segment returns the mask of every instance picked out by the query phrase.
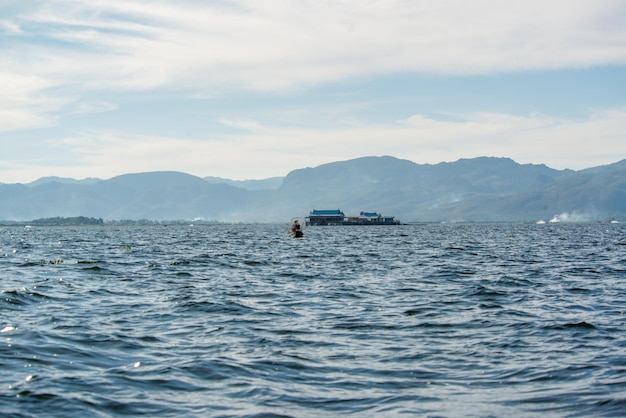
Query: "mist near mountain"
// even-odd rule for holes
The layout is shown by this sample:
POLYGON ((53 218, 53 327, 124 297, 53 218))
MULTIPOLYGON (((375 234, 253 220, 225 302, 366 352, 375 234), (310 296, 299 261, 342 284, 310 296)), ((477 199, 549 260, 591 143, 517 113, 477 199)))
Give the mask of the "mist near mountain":
POLYGON ((49 177, 27 184, 0 184, 0 220, 21 221, 49 217, 89 216, 106 220, 200 220, 224 222, 287 222, 294 217, 304 217, 313 209, 340 209, 347 215, 356 215, 362 211, 377 212, 387 216, 394 216, 404 222, 523 221, 559 219, 563 221, 626 220, 626 160, 607 165, 578 171, 553 169, 543 165, 519 164, 508 158, 483 157, 436 164, 419 164, 389 156, 365 157, 295 170, 285 176, 262 180, 237 181, 212 177, 206 179, 184 173, 169 171, 127 174, 107 179, 92 179, 78 180, 49 177))

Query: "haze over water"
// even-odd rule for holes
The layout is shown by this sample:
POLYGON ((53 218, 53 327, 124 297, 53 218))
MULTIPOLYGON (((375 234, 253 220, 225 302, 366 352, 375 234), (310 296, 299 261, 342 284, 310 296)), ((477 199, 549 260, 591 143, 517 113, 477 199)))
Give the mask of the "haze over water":
POLYGON ((18 417, 53 416, 111 417, 139 415, 156 416, 450 416, 626 416, 626 227, 622 224, 431 224, 378 227, 308 227, 302 240, 287 237, 287 225, 35 227, 0 227, 0 414, 18 417))

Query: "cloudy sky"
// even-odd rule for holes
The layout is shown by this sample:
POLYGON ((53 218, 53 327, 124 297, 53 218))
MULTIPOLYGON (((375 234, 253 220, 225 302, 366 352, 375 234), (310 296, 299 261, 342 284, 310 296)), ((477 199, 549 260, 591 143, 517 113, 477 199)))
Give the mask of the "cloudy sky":
POLYGON ((109 178, 124 173, 165 170, 236 179, 257 179, 286 175, 290 170, 364 156, 389 155, 423 164, 483 156, 509 157, 520 163, 543 163, 556 169, 581 169, 626 159, 626 2, 622 0, 528 0, 519 2, 477 0, 3 0, 0 11, 0 183, 28 182, 44 176, 109 178))

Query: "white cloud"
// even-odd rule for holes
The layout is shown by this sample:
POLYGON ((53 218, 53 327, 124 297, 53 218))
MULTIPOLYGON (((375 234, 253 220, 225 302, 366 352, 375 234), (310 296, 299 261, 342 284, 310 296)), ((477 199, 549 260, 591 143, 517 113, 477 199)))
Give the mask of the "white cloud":
MULTIPOLYGON (((38 128, 54 124, 55 118, 51 113, 65 104, 65 100, 44 95, 40 92, 52 85, 43 78, 37 76, 4 71, 0 66, 0 83, 2 90, 0 97, 0 132, 26 128, 38 128)), ((0 65, 4 66, 5 61, 0 59, 0 65)))
POLYGON ((199 1, 155 2, 142 0, 126 1, 48 0, 42 9, 26 10, 4 25, 24 29, 35 25, 31 33, 40 44, 20 45, 21 62, 40 75, 52 78, 59 84, 74 83, 78 75, 84 86, 146 89, 161 86, 200 88, 242 87, 263 90, 284 89, 344 79, 408 71, 469 74, 533 69, 564 68, 626 63, 626 27, 617 23, 626 18, 626 4, 616 0, 552 0, 519 2, 446 0, 435 2, 409 2, 398 0, 371 2, 352 0, 333 2, 306 0, 295 2, 289 0, 257 1, 233 0, 229 2, 211 3, 199 1), (31 66, 36 59, 43 63, 38 70, 31 66))
POLYGON ((7 20, 1 19, 0 20, 0 31, 3 31, 9 34, 21 34, 22 32, 18 24, 15 23, 7 20))
POLYGON ((219 120, 223 125, 234 128, 249 131, 258 131, 263 128, 258 122, 254 121, 239 119, 233 119, 223 118, 219 120))
POLYGON ((111 103, 103 101, 95 100, 97 101, 79 101, 74 104, 74 108, 67 113, 67 115, 81 115, 99 113, 107 112, 112 111, 118 109, 118 105, 111 103))
MULTIPOLYGON (((213 3, 192 0, 155 2, 144 0, 49 0, 22 3, 18 12, 2 18, 0 26, 12 34, 0 51, 6 58, 0 70, 15 77, 26 74, 48 86, 57 87, 56 95, 70 94, 61 88, 102 90, 137 90, 164 87, 220 92, 230 89, 283 90, 352 78, 410 71, 467 74, 577 67, 626 63, 626 3, 618 0, 537 0, 513 3, 496 0, 417 2, 395 0, 364 2, 360 0, 328 1, 306 0, 295 2, 288 0, 259 1, 235 0, 213 3)), ((4 95, 0 100, 0 109, 11 106, 4 95)), ((43 87, 35 82, 30 91, 40 91, 43 87)))
POLYGON ((233 121, 234 125, 246 129, 242 132, 218 137, 185 139, 164 136, 130 135, 117 132, 84 132, 55 143, 54 147, 64 156, 64 164, 47 165, 37 160, 36 166, 14 167, 5 176, 24 177, 24 172, 28 172, 31 180, 46 175, 57 175, 81 178, 88 176, 106 178, 125 173, 164 170, 177 170, 201 176, 212 175, 239 179, 262 178, 285 175, 294 169, 370 155, 390 155, 420 163, 431 163, 483 156, 510 157, 520 163, 544 163, 553 168, 579 169, 615 162, 626 157, 626 146, 623 139, 626 135, 626 109, 605 111, 595 111, 585 120, 566 120, 543 115, 515 116, 503 114, 471 114, 457 115, 454 121, 447 119, 438 120, 419 115, 391 124, 365 124, 333 129, 302 129, 263 125, 249 121, 233 121))
MULTIPOLYGON (((53 125, 60 115, 101 112, 117 108, 114 94, 166 88, 198 97, 226 97, 233 89, 278 92, 345 80, 409 72, 460 74, 479 74, 626 64, 626 2, 619 0, 533 0, 506 3, 500 0, 380 1, 346 0, 335 1, 305 0, 228 0, 213 2, 194 0, 46 0, 18 3, 0 12, 0 30, 4 37, 0 49, 0 132, 53 125), (99 92, 107 92, 107 99, 98 98, 99 92)), ((239 178, 283 175, 291 169, 365 155, 389 154, 422 163, 482 155, 510 156, 521 162, 543 162, 558 168, 580 168, 624 158, 624 110, 596 111, 593 117, 578 122, 544 115, 519 116, 494 113, 455 114, 438 120, 421 114, 395 123, 372 124, 355 121, 341 128, 315 129, 277 127, 267 122, 229 116, 220 122, 243 131, 229 136, 196 140, 117 133, 80 133, 70 139, 75 146, 66 150, 74 159, 65 173, 58 173, 59 164, 47 167, 38 161, 38 173, 80 176, 79 171, 102 177, 132 171, 167 169, 239 178)))

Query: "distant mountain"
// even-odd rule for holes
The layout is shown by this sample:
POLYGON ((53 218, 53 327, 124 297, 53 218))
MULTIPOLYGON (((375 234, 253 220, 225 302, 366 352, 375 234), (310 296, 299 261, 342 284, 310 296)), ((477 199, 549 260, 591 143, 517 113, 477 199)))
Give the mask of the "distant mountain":
POLYGON ((203 219, 209 221, 240 222, 285 222, 293 217, 303 217, 313 209, 341 209, 348 215, 355 215, 362 211, 376 212, 395 217, 405 222, 438 221, 522 221, 549 220, 556 216, 564 220, 626 220, 626 159, 614 164, 577 171, 552 169, 543 165, 518 164, 511 159, 484 157, 430 165, 385 156, 360 158, 291 171, 286 177, 242 182, 216 178, 202 178, 179 172, 158 172, 127 174, 106 180, 76 181, 69 179, 47 178, 28 184, 0 184, 0 220, 28 220, 41 218, 87 216, 109 220, 184 220, 203 219))
MULTIPOLYGON (((303 204, 299 209, 304 211, 306 207, 317 208, 342 208, 345 213, 358 213, 363 210, 398 216, 407 221, 478 220, 498 220, 511 219, 511 212, 487 211, 478 204, 487 197, 502 198, 544 188, 560 177, 568 175, 571 171, 562 171, 551 169, 543 165, 521 165, 508 158, 489 158, 463 159, 453 163, 442 163, 434 165, 419 165, 406 160, 400 160, 393 157, 366 157, 344 162, 331 163, 314 168, 295 170, 286 177, 278 194, 278 201, 295 201, 297 197, 303 204)), ((514 220, 526 217, 515 212, 514 220)))
POLYGON ((54 176, 50 176, 48 177, 44 177, 27 184, 27 186, 36 186, 47 183, 56 182, 66 184, 93 184, 101 180, 97 178, 87 178, 80 180, 69 178, 60 177, 54 176))
POLYGON ((248 190, 274 190, 278 189, 281 185, 283 181, 284 177, 275 177, 259 180, 232 180, 219 177, 213 177, 209 176, 203 178, 210 183, 215 184, 227 184, 233 186, 242 188, 248 190))
POLYGON ((249 201, 254 198, 255 193, 224 184, 211 184, 198 177, 178 172, 153 172, 151 173, 125 174, 89 185, 53 182, 45 182, 37 186, 13 185, 0 185, 0 219, 11 220, 24 220, 62 216, 79 216, 85 214, 107 220, 140 219, 165 220, 189 219, 224 220, 238 221, 238 212, 247 210, 249 201))

